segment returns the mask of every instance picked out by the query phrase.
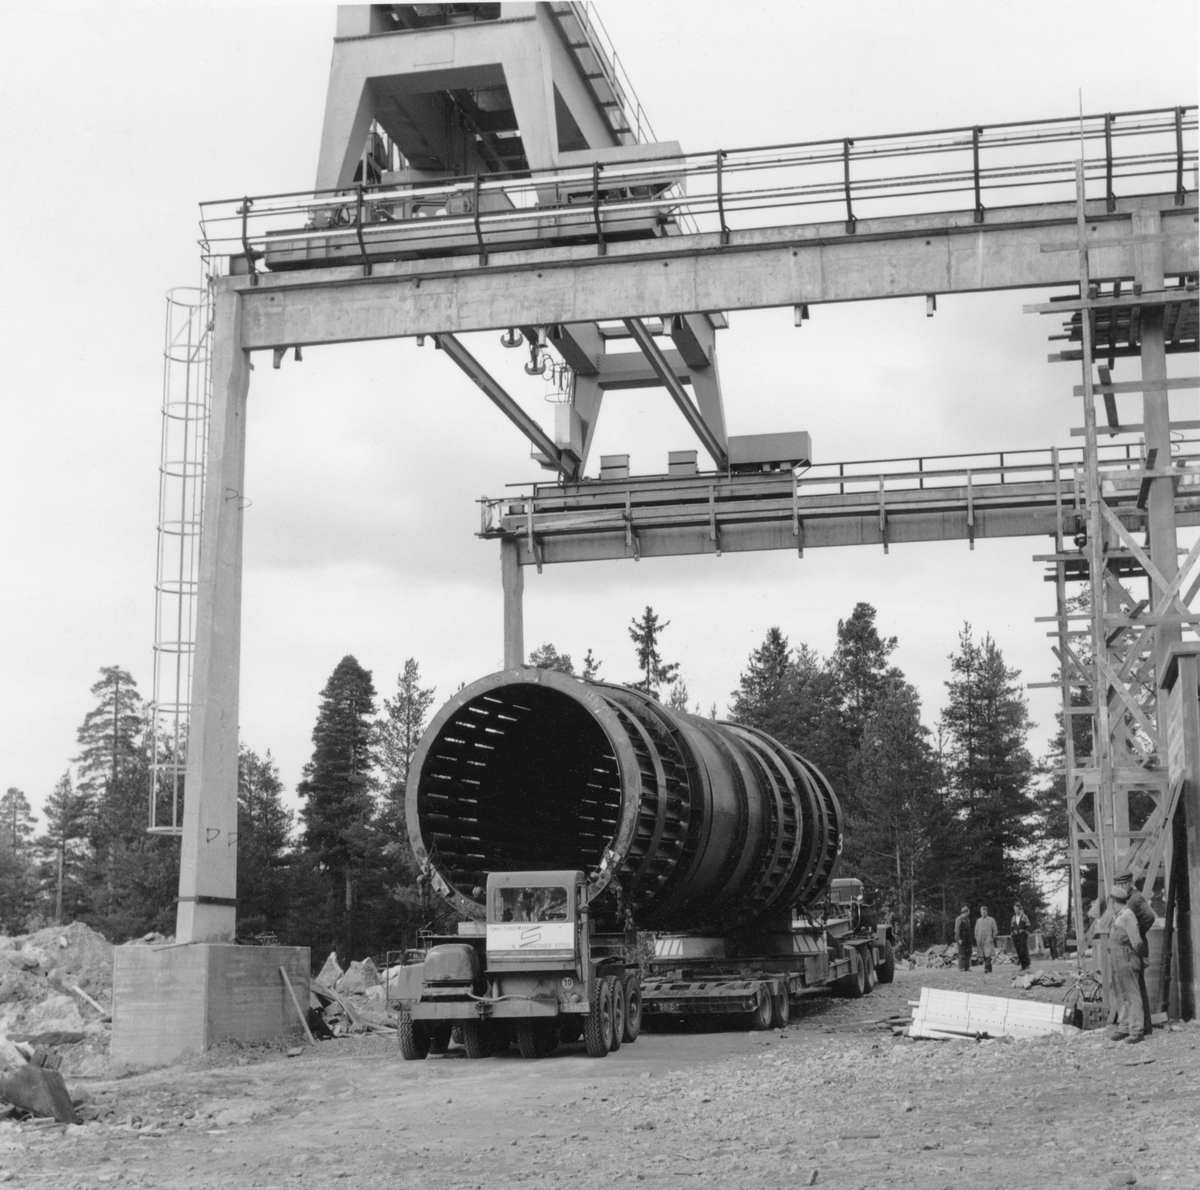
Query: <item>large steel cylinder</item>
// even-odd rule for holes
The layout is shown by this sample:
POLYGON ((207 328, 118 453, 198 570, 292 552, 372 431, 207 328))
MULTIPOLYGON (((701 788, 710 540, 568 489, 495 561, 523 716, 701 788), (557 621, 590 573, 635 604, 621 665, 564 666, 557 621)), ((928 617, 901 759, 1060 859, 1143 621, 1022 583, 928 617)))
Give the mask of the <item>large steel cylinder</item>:
POLYGON ((814 766, 757 729, 672 711, 637 689, 581 680, 545 669, 523 668, 490 675, 465 688, 438 712, 420 742, 410 766, 406 798, 407 825, 414 852, 439 891, 470 917, 481 917, 487 872, 578 868, 586 873, 593 897, 607 890, 606 901, 629 909, 639 929, 728 931, 818 900, 828 885, 841 844, 842 813, 830 785, 814 766))

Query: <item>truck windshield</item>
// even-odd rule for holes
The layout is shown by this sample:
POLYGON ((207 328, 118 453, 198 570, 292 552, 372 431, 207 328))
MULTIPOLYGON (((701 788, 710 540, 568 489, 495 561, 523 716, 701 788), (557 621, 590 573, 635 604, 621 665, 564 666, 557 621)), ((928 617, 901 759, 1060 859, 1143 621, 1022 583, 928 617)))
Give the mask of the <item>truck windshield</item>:
POLYGON ((503 887, 493 890, 493 919, 498 922, 562 922, 568 920, 568 896, 566 887, 551 886, 547 887, 503 887))

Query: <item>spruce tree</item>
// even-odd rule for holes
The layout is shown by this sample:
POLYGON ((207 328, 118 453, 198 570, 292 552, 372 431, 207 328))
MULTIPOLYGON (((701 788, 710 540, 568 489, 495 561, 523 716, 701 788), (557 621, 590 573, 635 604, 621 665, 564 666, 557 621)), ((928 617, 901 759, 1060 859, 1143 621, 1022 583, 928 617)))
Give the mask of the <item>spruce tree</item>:
POLYGON ((858 746, 867 719, 872 712, 874 703, 891 678, 901 676, 898 670, 889 667, 887 661, 897 644, 897 637, 882 638, 875 625, 877 611, 870 603, 858 602, 848 620, 838 620, 836 646, 829 665, 839 692, 845 725, 851 749, 858 746))
POLYGON ((281 932, 286 926, 289 879, 287 852, 293 825, 293 813, 282 802, 284 787, 270 751, 262 758, 244 745, 239 750, 238 820, 238 933, 248 935, 281 932))
POLYGON ((777 626, 769 628, 762 645, 751 652, 746 669, 740 676, 738 689, 731 694, 730 716, 734 721, 755 727, 785 742, 795 734, 800 675, 787 638, 777 626))
POLYGON ((405 800, 410 764, 425 728, 428 714, 435 698, 435 687, 422 687, 418 662, 409 657, 397 679, 397 690, 394 698, 384 700, 384 713, 375 728, 375 740, 384 793, 384 826, 392 839, 401 838, 407 848, 405 800))
POLYGON ((894 911, 911 950, 918 924, 926 917, 924 899, 936 882, 929 869, 937 867, 936 851, 944 821, 944 805, 939 786, 938 768, 920 718, 920 700, 914 688, 904 681, 895 681, 878 694, 849 767, 850 781, 856 791, 854 821, 849 824, 856 873, 882 892, 885 901, 894 911))
POLYGON ((659 637, 669 625, 670 621, 660 621, 651 606, 647 605, 641 618, 632 620, 629 629, 629 634, 635 646, 642 675, 639 680, 631 684, 658 700, 661 686, 672 684, 676 679, 679 667, 678 663, 665 663, 662 659, 658 646, 659 637))
POLYGON ((22 933, 35 908, 36 887, 30 841, 35 822, 26 795, 15 787, 9 787, 0 800, 0 933, 22 933))
POLYGON ((598 680, 599 671, 603 663, 595 658, 593 651, 589 646, 584 658, 582 676, 586 680, 598 680))
POLYGON ((361 873, 378 858, 380 841, 376 831, 375 785, 372 719, 375 713, 375 693, 371 675, 349 654, 339 662, 320 694, 321 702, 313 734, 314 752, 297 790, 304 803, 300 813, 304 825, 303 845, 319 863, 321 870, 340 888, 342 945, 346 955, 353 955, 355 943, 355 885, 361 873))
POLYGON ((41 883, 47 897, 54 904, 54 919, 56 923, 74 920, 83 912, 85 902, 80 873, 86 856, 86 841, 88 830, 88 808, 86 800, 74 787, 69 769, 59 780, 44 803, 42 812, 47 824, 47 832, 36 840, 41 858, 40 873, 41 883))
POLYGON ((560 654, 554 645, 549 643, 545 643, 530 653, 529 660, 529 665, 535 667, 574 675, 575 671, 572 659, 569 654, 560 654))
POLYGON ((686 684, 682 678, 678 678, 672 685, 669 691, 666 706, 672 709, 687 713, 689 696, 686 684))
POLYGON ((945 737, 944 762, 950 803, 956 817, 957 837, 955 861, 957 893, 975 906, 981 901, 1003 913, 1014 899, 1031 900, 1030 872, 1026 851, 1036 837, 1035 804, 1031 791, 1035 765, 1026 745, 1031 723, 1017 670, 1007 667, 1000 649, 989 634, 977 642, 968 623, 960 634, 958 651, 951 656, 952 678, 946 683, 950 698, 940 717, 945 737))

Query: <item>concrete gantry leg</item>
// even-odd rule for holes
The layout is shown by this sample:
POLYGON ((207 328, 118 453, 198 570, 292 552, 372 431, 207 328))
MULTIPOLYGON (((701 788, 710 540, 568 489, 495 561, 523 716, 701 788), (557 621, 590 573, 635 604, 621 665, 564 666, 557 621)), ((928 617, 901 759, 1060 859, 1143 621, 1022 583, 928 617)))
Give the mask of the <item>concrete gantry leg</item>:
POLYGON ((201 552, 176 933, 177 942, 232 942, 236 930, 238 731, 245 444, 249 359, 240 342, 241 298, 234 292, 218 290, 214 303, 211 370, 212 390, 201 552))
POLYGON ((524 576, 519 561, 518 547, 516 541, 504 538, 501 542, 501 561, 503 596, 504 669, 512 669, 525 663, 523 628, 523 598, 524 576))

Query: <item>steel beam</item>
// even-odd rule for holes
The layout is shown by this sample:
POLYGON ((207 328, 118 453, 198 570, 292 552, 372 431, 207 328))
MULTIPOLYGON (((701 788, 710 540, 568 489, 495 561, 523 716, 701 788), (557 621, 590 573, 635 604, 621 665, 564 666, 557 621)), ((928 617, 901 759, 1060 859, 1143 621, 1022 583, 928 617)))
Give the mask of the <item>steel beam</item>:
MULTIPOLYGON (((485 267, 472 257, 377 263, 367 279, 359 266, 276 273, 228 277, 215 285, 243 291, 242 344, 250 349, 498 329, 516 325, 590 322, 684 312, 754 308, 1078 284, 1078 266, 1071 253, 1054 250, 1075 225, 1073 202, 988 210, 987 223, 976 224, 971 211, 858 220, 856 234, 847 236, 840 222, 739 231, 727 246, 718 234, 693 234, 609 245, 603 257, 591 245, 492 253, 485 267)), ((1133 211, 1149 207, 1161 212, 1163 268, 1169 276, 1200 271, 1195 230, 1196 196, 1190 191, 1184 207, 1175 207, 1172 194, 1119 201, 1116 213, 1106 214, 1103 201, 1089 204, 1088 223, 1094 278, 1132 276, 1136 269, 1135 246, 1128 243, 1133 211)))
POLYGON ((436 344, 468 376, 551 463, 567 479, 574 478, 574 466, 535 421, 524 411, 498 382, 491 376, 452 334, 434 335, 436 344))
POLYGON ((704 420, 700 412, 689 398, 670 363, 640 319, 628 318, 623 320, 627 328, 648 362, 718 467, 723 470, 728 464, 728 456, 724 446, 704 420))

